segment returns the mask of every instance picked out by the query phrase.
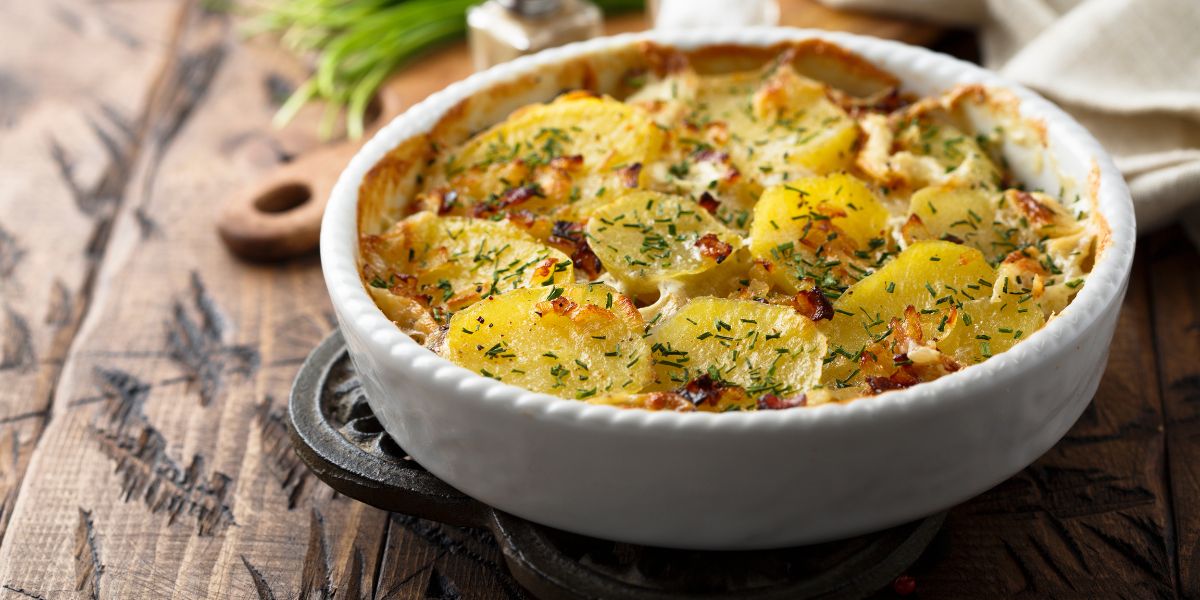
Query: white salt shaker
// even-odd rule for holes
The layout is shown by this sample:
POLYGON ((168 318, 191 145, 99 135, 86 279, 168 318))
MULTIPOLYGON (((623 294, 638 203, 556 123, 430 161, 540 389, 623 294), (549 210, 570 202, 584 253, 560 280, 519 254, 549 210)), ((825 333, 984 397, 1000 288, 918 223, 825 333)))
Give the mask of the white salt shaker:
POLYGON ((780 12, 777 0, 647 0, 647 9, 654 29, 689 29, 723 27, 772 26, 779 24, 780 12))
POLYGON ((469 44, 475 69, 479 70, 540 50, 601 35, 603 31, 603 17, 599 8, 588 0, 488 0, 469 9, 467 15, 469 44))

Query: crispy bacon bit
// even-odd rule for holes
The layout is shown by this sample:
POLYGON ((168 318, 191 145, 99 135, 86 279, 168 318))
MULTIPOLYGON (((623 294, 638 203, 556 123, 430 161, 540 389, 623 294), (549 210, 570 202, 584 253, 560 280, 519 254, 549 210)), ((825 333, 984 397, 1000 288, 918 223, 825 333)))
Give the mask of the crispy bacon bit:
POLYGON ((475 205, 472 210, 473 216, 477 218, 487 218, 511 207, 519 205, 539 197, 545 197, 540 185, 536 183, 531 183, 525 185, 509 188, 497 200, 491 200, 475 205))
POLYGON ((560 220, 555 222, 553 226, 551 242, 557 241, 570 243, 583 239, 584 223, 560 220))
POLYGON ((643 166, 641 162, 636 162, 618 170, 618 173, 622 179, 624 184, 628 188, 636 188, 639 183, 640 174, 642 170, 643 166))
POLYGON ((942 235, 941 240, 943 241, 947 241, 952 243, 961 245, 964 244, 964 240, 953 235, 948 233, 942 235))
POLYGON ((578 304, 569 298, 564 296, 560 296, 552 300, 548 300, 537 303, 536 309, 540 316, 552 312, 561 316, 569 316, 578 309, 578 304))
POLYGON ((506 208, 523 203, 543 195, 539 185, 533 184, 528 184, 508 189, 500 198, 500 208, 506 208))
POLYGON ((694 245, 700 249, 702 255, 713 259, 719 264, 723 262, 732 252, 732 247, 729 243, 722 241, 713 233, 707 233, 698 239, 694 245))
POLYGON ((726 384, 713 380, 711 376, 706 373, 689 382, 677 392, 695 406, 699 407, 707 402, 712 406, 717 406, 723 392, 730 388, 726 384))
POLYGON ((527 210, 515 210, 508 213, 507 217, 510 222, 526 230, 533 228, 537 222, 538 218, 535 214, 527 210))
POLYGON ((710 214, 715 215, 719 207, 719 202, 712 194, 706 191, 701 194, 699 201, 699 205, 710 214))
POLYGON ((1008 193, 1015 199, 1016 204, 1023 214, 1036 224, 1047 224, 1053 222, 1055 215, 1054 210, 1036 199, 1033 195, 1025 191, 1013 190, 1008 193))
POLYGON ((807 396, 803 393, 782 398, 774 394, 768 393, 757 399, 757 408, 760 410, 777 410, 798 407, 802 407, 807 405, 807 396))
POLYGON ((587 274, 590 279, 594 279, 601 273, 603 265, 588 245, 584 231, 585 223, 566 221, 556 221, 548 241, 570 256, 575 267, 587 274))
POLYGON ((570 255, 575 267, 585 273, 589 279, 594 280, 603 271, 603 266, 600 260, 593 252, 585 241, 585 242, 570 255))
POLYGON ((569 156, 559 156, 554 158, 550 161, 549 166, 555 169, 566 171, 571 171, 580 168, 583 164, 585 158, 581 155, 578 154, 569 156))
POLYGON ((795 310, 812 321, 831 320, 834 315, 834 309, 826 296, 818 289, 800 290, 793 299, 792 304, 795 310))
POLYGON ((919 382, 917 378, 906 368, 902 368, 891 375, 886 377, 880 376, 869 376, 864 379, 872 394, 877 395, 887 391, 902 389, 910 387, 919 382))
POLYGON ((454 190, 450 190, 443 194, 442 194, 438 209, 438 214, 443 215, 449 213, 457 205, 458 197, 458 192, 454 190))

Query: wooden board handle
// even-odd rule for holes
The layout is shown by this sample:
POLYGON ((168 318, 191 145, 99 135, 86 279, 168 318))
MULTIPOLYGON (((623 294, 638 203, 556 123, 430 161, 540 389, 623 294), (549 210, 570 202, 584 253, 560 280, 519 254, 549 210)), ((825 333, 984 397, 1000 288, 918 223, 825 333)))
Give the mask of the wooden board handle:
POLYGON ((321 218, 333 187, 342 170, 358 148, 357 143, 340 143, 304 155, 280 167, 256 184, 242 190, 229 199, 218 218, 217 226, 220 237, 231 251, 244 258, 262 261, 282 260, 310 252, 318 246, 321 218))
MULTIPOLYGON (((316 249, 319 243, 320 222, 333 187, 345 166, 361 146, 361 141, 345 141, 303 154, 295 160, 279 167, 255 184, 241 190, 228 200, 217 222, 218 233, 228 248, 242 258, 259 261, 276 261, 302 255, 316 249)), ((378 112, 368 125, 371 129, 364 138, 369 138, 377 128, 401 113, 405 104, 403 96, 391 85, 384 85, 377 96, 378 112)))

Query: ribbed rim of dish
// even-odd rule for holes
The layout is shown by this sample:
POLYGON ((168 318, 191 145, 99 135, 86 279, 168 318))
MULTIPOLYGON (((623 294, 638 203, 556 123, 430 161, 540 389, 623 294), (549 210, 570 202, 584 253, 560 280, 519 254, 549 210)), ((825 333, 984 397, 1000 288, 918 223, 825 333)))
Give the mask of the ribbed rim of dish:
POLYGON ((353 158, 334 187, 323 219, 320 242, 322 267, 332 301, 339 308, 343 327, 354 328, 376 357, 386 357, 393 367, 420 374, 448 394, 470 394, 484 403, 502 406, 535 417, 582 425, 650 427, 665 430, 726 430, 825 427, 874 415, 881 417, 935 407, 953 400, 981 380, 1019 376, 1023 363, 1070 351, 1073 343, 1120 299, 1132 262, 1136 233, 1130 194, 1117 167, 1093 136, 1059 108, 1027 88, 974 65, 929 50, 887 40, 838 32, 788 28, 746 28, 729 30, 652 31, 598 38, 557 48, 502 64, 453 84, 416 105, 384 127, 353 158), (980 364, 920 385, 842 404, 828 404, 800 409, 722 413, 657 411, 597 405, 531 391, 479 375, 429 351, 401 332, 375 305, 362 285, 357 268, 357 198, 361 180, 370 168, 401 141, 428 131, 449 108, 478 91, 538 70, 541 66, 646 41, 687 49, 719 44, 762 46, 814 38, 835 43, 889 72, 913 71, 946 88, 971 82, 1008 90, 1019 98, 1021 117, 1043 120, 1050 139, 1056 140, 1067 153, 1090 159, 1100 170, 1099 207, 1111 230, 1111 243, 1094 266, 1087 283, 1064 312, 1026 340, 980 364))

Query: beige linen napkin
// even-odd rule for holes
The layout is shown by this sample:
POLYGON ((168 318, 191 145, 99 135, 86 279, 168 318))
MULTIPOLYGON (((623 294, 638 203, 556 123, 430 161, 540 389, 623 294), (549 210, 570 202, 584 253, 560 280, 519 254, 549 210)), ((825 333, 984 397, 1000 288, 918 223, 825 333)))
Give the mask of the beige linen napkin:
POLYGON ((1200 247, 1200 0, 821 0, 832 7, 886 12, 954 25, 974 27, 979 33, 985 65, 1052 98, 1088 128, 1114 156, 1133 193, 1139 232, 1146 233, 1180 220, 1186 221, 1192 239, 1200 247))

